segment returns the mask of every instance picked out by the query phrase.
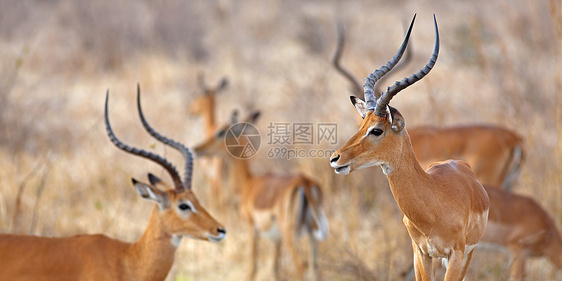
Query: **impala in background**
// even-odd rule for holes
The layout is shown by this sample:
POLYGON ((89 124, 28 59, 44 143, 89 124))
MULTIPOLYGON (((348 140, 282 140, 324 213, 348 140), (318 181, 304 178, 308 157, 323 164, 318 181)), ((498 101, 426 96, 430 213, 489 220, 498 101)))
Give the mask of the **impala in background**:
MULTIPOLYGON (((307 233, 309 238, 313 279, 321 280, 317 270, 317 243, 325 238, 328 233, 328 222, 322 207, 323 194, 319 184, 303 175, 280 175, 269 173, 259 176, 253 174, 250 170, 248 159, 235 157, 227 151, 226 143, 237 143, 243 146, 247 140, 234 137, 242 134, 238 131, 244 126, 234 126, 237 122, 237 115, 235 111, 231 118, 231 123, 223 126, 210 138, 194 148, 196 155, 205 157, 212 156, 220 156, 229 160, 229 177, 235 186, 231 190, 240 190, 240 211, 242 216, 252 228, 251 263, 248 279, 254 281, 257 270, 258 244, 261 235, 275 242, 274 265, 274 277, 279 280, 279 265, 282 246, 288 250, 295 268, 297 279, 302 280, 306 268, 304 261, 297 250, 296 239, 302 234, 307 233)), ((244 122, 253 124, 259 116, 259 112, 254 112, 247 117, 244 122)))
POLYGON ((536 201, 529 197, 508 192, 496 188, 485 186, 487 192, 490 199, 490 207, 488 225, 481 240, 482 247, 486 247, 490 245, 497 246, 507 249, 510 255, 510 264, 507 275, 507 280, 524 280, 524 275, 525 263, 528 257, 546 257, 560 270, 562 270, 562 239, 556 225, 552 219, 548 214, 536 201))
MULTIPOLYGON (((200 90, 203 93, 191 103, 188 109, 189 113, 200 116, 203 118, 205 126, 205 134, 206 138, 211 137, 215 132, 218 126, 216 119, 216 104, 217 96, 225 90, 228 85, 228 81, 226 77, 223 77, 217 85, 213 87, 207 86, 203 73, 198 76, 198 82, 200 90)), ((226 211, 225 191, 223 188, 223 179, 225 176, 224 161, 218 157, 213 157, 201 163, 203 166, 211 187, 210 191, 214 200, 211 201, 212 209, 219 210, 223 215, 226 211)))

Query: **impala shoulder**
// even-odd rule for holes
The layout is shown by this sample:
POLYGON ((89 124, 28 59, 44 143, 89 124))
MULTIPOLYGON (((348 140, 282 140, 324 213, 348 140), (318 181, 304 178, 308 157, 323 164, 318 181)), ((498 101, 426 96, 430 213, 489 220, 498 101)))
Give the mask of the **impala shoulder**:
POLYGON ((430 174, 434 174, 453 171, 458 172, 465 172, 470 170, 471 172, 471 168, 470 166, 467 162, 460 160, 444 160, 446 161, 441 161, 435 162, 430 165, 426 171, 426 172, 430 174))

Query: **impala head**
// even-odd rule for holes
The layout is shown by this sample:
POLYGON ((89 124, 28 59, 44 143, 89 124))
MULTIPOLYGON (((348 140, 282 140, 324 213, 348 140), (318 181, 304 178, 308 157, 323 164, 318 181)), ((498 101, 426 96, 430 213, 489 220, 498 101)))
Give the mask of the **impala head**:
POLYGON ((191 152, 182 144, 159 134, 147 123, 142 112, 140 104, 140 86, 138 90, 137 101, 139 115, 145 129, 154 137, 163 143, 181 152, 185 160, 184 176, 182 180, 174 165, 160 155, 130 146, 117 139, 110 125, 108 115, 108 106, 109 90, 106 95, 105 110, 104 115, 107 134, 114 145, 126 152, 154 161, 165 169, 173 179, 173 188, 167 186, 163 181, 152 175, 148 176, 149 184, 132 179, 133 185, 141 197, 155 202, 158 207, 158 214, 168 234, 176 237, 187 236, 193 238, 217 242, 223 239, 226 234, 225 228, 212 217, 201 205, 192 191, 191 186, 193 163, 191 152))
POLYGON ((214 135, 208 138, 194 148, 193 149, 196 155, 201 156, 222 156, 226 157, 230 156, 226 148, 226 144, 231 143, 236 143, 244 147, 246 139, 244 138, 235 138, 239 135, 244 126, 232 126, 236 124, 243 124, 248 123, 252 124, 256 122, 260 115, 260 111, 255 111, 251 113, 242 121, 238 121, 238 113, 235 109, 231 115, 230 122, 219 127, 214 135))
POLYGON ((198 81, 200 89, 203 94, 193 101, 189 107, 188 111, 192 114, 200 115, 213 108, 215 100, 216 95, 222 92, 228 85, 228 81, 226 77, 222 78, 215 87, 208 87, 205 82, 204 75, 200 74, 198 77, 198 81))
POLYGON ((152 174, 148 174, 149 184, 132 179, 133 185, 142 198, 152 201, 158 205, 159 214, 167 233, 177 236, 185 236, 196 239, 218 242, 222 240, 226 234, 224 227, 217 222, 201 205, 192 190, 187 190, 179 192, 175 189, 170 187, 161 180, 152 174))
POLYGON ((365 101, 353 96, 351 97, 351 101, 363 119, 359 131, 331 156, 330 162, 336 173, 346 175, 353 171, 370 166, 381 165, 387 175, 390 171, 387 165, 402 150, 403 140, 406 136, 404 117, 396 110, 388 105, 394 95, 427 75, 434 65, 439 51, 439 38, 436 20, 434 15, 435 31, 436 35, 433 53, 428 63, 418 72, 396 83, 390 87, 377 98, 373 89, 376 82, 396 65, 404 53, 406 49, 415 18, 415 14, 403 42, 395 55, 387 64, 376 70, 367 77, 363 86, 365 101))

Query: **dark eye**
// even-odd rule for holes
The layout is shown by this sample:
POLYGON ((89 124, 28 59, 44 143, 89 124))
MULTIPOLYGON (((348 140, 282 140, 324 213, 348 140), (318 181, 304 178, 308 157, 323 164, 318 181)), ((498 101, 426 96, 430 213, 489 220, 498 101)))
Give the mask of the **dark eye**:
POLYGON ((180 210, 190 210, 192 209, 191 206, 185 203, 183 203, 178 206, 180 210))
POLYGON ((370 135, 379 136, 384 132, 380 129, 374 128, 376 129, 372 129, 369 133, 370 135))
POLYGON ((222 130, 218 132, 217 131, 216 136, 217 138, 221 138, 225 136, 226 132, 226 130, 222 130))

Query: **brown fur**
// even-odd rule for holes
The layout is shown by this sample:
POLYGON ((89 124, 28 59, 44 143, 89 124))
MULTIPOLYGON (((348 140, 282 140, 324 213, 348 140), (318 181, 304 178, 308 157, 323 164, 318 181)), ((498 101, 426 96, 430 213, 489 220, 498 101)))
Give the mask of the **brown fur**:
POLYGON ((456 159, 463 160, 469 163, 472 169, 482 184, 510 189, 514 179, 524 158, 523 141, 521 137, 510 130, 500 127, 488 125, 469 125, 441 128, 430 126, 415 127, 408 130, 413 148, 422 167, 426 167, 433 162, 448 159, 456 159), (517 149, 521 150, 520 158, 515 155, 517 149))

